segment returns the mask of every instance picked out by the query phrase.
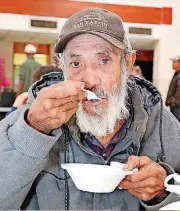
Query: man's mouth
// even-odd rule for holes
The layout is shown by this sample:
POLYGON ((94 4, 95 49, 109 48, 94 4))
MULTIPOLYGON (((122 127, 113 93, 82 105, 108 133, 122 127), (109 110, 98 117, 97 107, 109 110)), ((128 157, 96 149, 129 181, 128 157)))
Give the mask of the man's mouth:
POLYGON ((83 100, 83 104, 86 105, 87 105, 91 106, 92 104, 92 106, 95 105, 101 104, 106 102, 107 100, 107 98, 101 98, 101 100, 83 100))
POLYGON ((91 102, 97 102, 102 100, 98 100, 92 99, 94 100, 88 100, 91 102))
POLYGON ((84 112, 88 113, 90 115, 95 116, 100 116, 98 117, 102 116, 98 113, 101 112, 104 110, 104 112, 107 108, 108 104, 108 100, 107 98, 103 98, 100 100, 83 100, 82 103, 83 108, 84 112))

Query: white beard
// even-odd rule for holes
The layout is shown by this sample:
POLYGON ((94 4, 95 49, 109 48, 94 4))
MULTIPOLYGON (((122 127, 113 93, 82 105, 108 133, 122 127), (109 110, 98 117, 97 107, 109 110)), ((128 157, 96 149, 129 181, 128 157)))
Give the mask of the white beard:
MULTIPOLYGON (((129 116, 129 112, 126 106, 127 98, 126 100, 127 94, 127 76, 126 71, 123 71, 122 74, 121 81, 121 85, 115 85, 113 88, 112 94, 104 93, 109 96, 108 97, 109 105, 108 104, 108 108, 105 112, 103 106, 99 105, 98 107, 93 109, 98 115, 91 115, 84 111, 82 103, 82 101, 79 105, 78 109, 76 113, 77 124, 82 132, 86 133, 90 133, 95 136, 97 137, 106 136, 109 134, 113 133, 115 125, 118 120, 122 120, 127 118, 129 116)), ((97 95, 100 94, 99 91, 93 90, 97 95)), ((103 96, 104 92, 102 89, 102 94, 103 96)), ((98 96, 101 97, 100 95, 98 96)))

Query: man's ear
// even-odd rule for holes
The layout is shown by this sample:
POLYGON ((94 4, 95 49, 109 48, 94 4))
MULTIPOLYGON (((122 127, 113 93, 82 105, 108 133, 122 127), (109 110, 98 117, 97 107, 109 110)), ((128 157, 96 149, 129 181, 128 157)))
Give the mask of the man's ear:
POLYGON ((128 70, 131 70, 135 62, 136 58, 136 53, 132 53, 130 54, 126 54, 126 65, 128 70))
POLYGON ((132 66, 133 66, 136 60, 136 53, 135 51, 132 55, 132 66))
POLYGON ((136 53, 132 53, 130 54, 126 54, 125 58, 126 60, 127 71, 128 73, 127 72, 128 76, 129 77, 132 71, 132 69, 136 59, 136 53))

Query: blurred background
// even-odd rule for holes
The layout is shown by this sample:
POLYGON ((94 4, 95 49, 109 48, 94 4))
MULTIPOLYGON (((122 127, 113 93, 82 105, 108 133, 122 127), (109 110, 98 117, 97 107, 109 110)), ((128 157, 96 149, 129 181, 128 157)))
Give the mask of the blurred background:
POLYGON ((59 33, 63 24, 69 16, 82 9, 89 7, 99 7, 107 9, 120 15, 124 22, 126 31, 129 35, 130 40, 133 48, 137 50, 137 56, 136 65, 140 67, 144 78, 151 81, 158 89, 165 100, 169 84, 174 73, 172 70, 172 61, 169 60, 173 56, 180 55, 180 4, 179 0, 78 0, 53 0, 49 1, 45 0, 0 0, 0 62, 4 63, 4 73, 6 78, 9 82, 9 86, 13 91, 17 91, 17 87, 19 82, 19 70, 20 66, 26 59, 26 55, 23 50, 28 43, 33 44, 37 49, 35 59, 42 65, 53 64, 53 49, 59 33))

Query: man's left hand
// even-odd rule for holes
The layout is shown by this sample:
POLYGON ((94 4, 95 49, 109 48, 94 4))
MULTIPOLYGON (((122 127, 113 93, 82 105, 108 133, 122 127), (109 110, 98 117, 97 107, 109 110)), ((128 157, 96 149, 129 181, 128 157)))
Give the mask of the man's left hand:
POLYGON ((129 170, 131 170, 135 168, 138 168, 138 172, 134 173, 133 175, 129 175, 124 178, 119 185, 121 188, 126 189, 133 195, 142 200, 147 201, 148 201, 159 195, 164 192, 164 181, 167 175, 167 174, 164 168, 147 157, 145 156, 130 156, 127 162, 125 167, 129 170))

